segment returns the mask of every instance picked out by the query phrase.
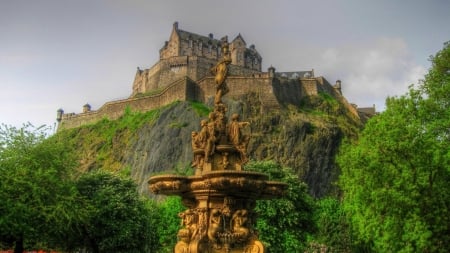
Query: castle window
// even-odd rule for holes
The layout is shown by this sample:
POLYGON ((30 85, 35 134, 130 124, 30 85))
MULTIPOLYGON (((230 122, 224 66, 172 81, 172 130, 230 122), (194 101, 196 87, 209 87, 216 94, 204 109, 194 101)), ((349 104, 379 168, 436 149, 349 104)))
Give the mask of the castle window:
POLYGON ((199 50, 202 50, 202 42, 199 42, 198 47, 199 50))
POLYGON ((212 49, 212 45, 208 45, 208 53, 211 53, 212 49))
POLYGON ((193 41, 189 39, 188 44, 189 42, 189 47, 192 48, 193 46, 193 41))

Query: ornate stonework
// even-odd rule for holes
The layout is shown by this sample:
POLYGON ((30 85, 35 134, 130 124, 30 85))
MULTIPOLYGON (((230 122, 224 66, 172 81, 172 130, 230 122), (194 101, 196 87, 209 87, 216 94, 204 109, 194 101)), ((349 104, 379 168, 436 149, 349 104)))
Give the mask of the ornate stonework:
POLYGON ((247 146, 250 136, 244 133, 244 129, 249 127, 249 123, 240 121, 238 114, 233 114, 230 121, 226 115, 227 107, 222 101, 222 97, 229 91, 226 83, 228 66, 231 61, 228 44, 226 38, 222 43, 222 57, 217 64, 211 70, 215 76, 215 87, 214 110, 208 118, 200 122, 200 131, 192 133, 193 160, 192 165, 195 169, 195 175, 189 177, 173 175, 163 175, 151 177, 149 181, 150 190, 155 194, 174 195, 181 196, 183 203, 188 209, 179 214, 183 227, 177 232, 178 242, 174 248, 175 253, 262 253, 267 252, 260 241, 254 227, 256 223, 256 216, 254 209, 257 199, 268 199, 281 197, 288 186, 282 182, 268 181, 268 176, 262 173, 243 171, 243 165, 248 161, 247 154, 247 146))

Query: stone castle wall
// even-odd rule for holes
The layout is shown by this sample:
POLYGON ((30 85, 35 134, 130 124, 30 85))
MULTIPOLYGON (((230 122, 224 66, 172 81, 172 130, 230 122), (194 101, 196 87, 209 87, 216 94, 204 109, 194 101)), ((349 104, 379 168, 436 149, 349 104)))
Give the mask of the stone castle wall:
MULTIPOLYGON (((216 91, 214 79, 214 76, 210 75, 194 82, 190 77, 186 76, 175 81, 168 85, 157 94, 140 97, 134 97, 105 103, 99 110, 76 114, 72 113, 64 114, 59 125, 59 129, 65 129, 78 127, 88 124, 92 124, 104 118, 112 120, 116 119, 123 115, 126 107, 130 107, 130 110, 144 112, 178 101, 194 100, 206 103, 214 97, 216 91)), ((298 105, 304 96, 316 95, 320 92, 327 92, 334 96, 337 94, 332 87, 325 79, 320 77, 316 78, 282 79, 270 77, 268 73, 254 72, 237 67, 229 71, 241 74, 237 76, 229 76, 226 81, 230 91, 226 96, 232 98, 238 98, 243 95, 247 95, 251 93, 256 94, 255 98, 260 100, 262 112, 273 109, 278 109, 281 105, 292 104, 298 105)))
MULTIPOLYGON (((149 69, 143 70, 138 70, 133 85, 133 90, 131 97, 135 96, 138 94, 144 94, 158 89, 162 89, 176 81, 186 76, 195 81, 207 76, 211 75, 210 70, 217 62, 214 60, 202 57, 192 56, 179 56, 161 60, 149 69)), ((261 72, 254 70, 233 65, 230 65, 230 69, 229 71, 230 75, 245 76, 250 76, 261 72)))
POLYGON ((120 117, 124 114, 126 108, 128 107, 133 111, 145 112, 171 103, 178 100, 184 101, 194 96, 194 83, 187 78, 182 78, 168 86, 158 94, 154 95, 136 98, 131 98, 109 102, 105 103, 102 107, 95 111, 90 111, 82 113, 76 114, 73 113, 63 114, 61 121, 59 124, 58 129, 67 129, 74 128, 89 124, 93 124, 105 118, 112 120, 118 119, 120 117))

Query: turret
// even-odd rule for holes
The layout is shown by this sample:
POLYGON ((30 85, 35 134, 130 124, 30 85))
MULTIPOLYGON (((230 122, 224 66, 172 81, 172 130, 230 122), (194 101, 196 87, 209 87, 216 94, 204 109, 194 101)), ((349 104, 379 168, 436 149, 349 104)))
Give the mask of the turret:
POLYGON ((91 111, 91 107, 88 103, 84 105, 83 108, 83 113, 86 113, 91 111))
POLYGON ((64 115, 64 110, 61 108, 57 110, 57 117, 56 119, 58 123, 60 123, 62 119, 63 113, 64 115))
POLYGON ((337 80, 335 85, 332 87, 341 95, 342 95, 341 86, 341 80, 337 80))
POLYGON ((275 68, 271 65, 268 69, 268 73, 270 78, 274 78, 275 76, 275 68))

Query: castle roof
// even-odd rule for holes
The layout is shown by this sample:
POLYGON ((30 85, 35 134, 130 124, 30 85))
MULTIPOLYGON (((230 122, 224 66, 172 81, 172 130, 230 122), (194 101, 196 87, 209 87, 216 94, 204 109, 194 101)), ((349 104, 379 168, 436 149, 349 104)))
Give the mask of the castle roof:
POLYGON ((206 45, 208 43, 214 46, 219 46, 220 44, 220 40, 214 39, 211 33, 209 37, 205 36, 204 36, 190 32, 179 29, 177 29, 177 32, 181 39, 183 40, 187 40, 200 41, 206 45))
POLYGON ((246 45, 246 43, 241 34, 239 33, 237 37, 234 39, 233 38, 233 42, 240 39, 241 40, 243 41, 244 45, 246 45))

